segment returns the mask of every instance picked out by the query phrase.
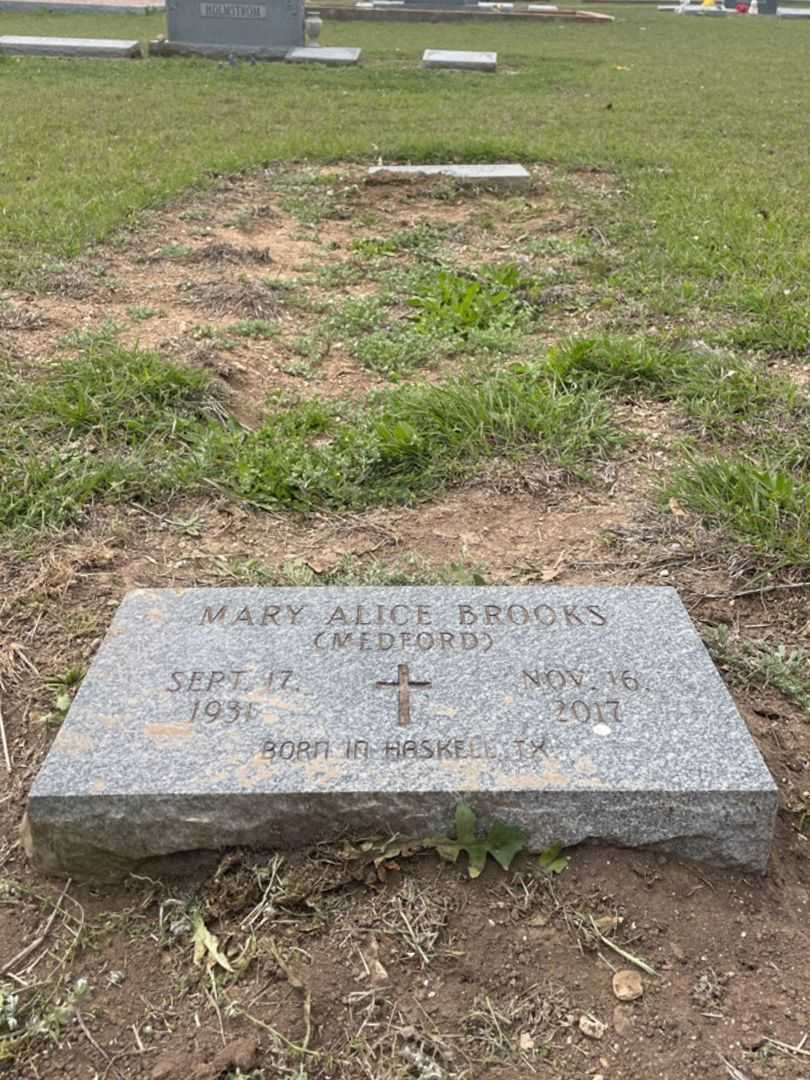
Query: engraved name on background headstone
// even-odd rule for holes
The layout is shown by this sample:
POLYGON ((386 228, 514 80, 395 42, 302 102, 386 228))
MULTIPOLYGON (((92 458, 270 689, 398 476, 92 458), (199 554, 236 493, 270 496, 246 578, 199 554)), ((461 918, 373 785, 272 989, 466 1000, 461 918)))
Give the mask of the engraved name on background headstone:
POLYGON ((293 846, 350 835, 391 834, 423 836, 448 832, 460 797, 472 805, 483 825, 495 817, 520 825, 532 849, 596 839, 627 845, 659 845, 675 854, 760 870, 766 868, 776 805, 776 788, 742 720, 674 590, 663 588, 420 588, 192 589, 136 591, 125 598, 31 790, 24 838, 36 864, 46 871, 100 879, 117 877, 145 861, 179 852, 241 844, 267 848, 293 846))

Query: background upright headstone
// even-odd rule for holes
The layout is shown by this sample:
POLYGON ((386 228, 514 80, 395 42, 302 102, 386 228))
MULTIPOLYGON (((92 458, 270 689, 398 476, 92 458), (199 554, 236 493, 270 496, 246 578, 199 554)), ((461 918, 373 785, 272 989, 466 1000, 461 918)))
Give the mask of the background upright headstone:
POLYGON ((252 2, 239 0, 169 0, 167 7, 168 51, 245 55, 284 56, 290 49, 305 45, 304 0, 259 0, 252 2))

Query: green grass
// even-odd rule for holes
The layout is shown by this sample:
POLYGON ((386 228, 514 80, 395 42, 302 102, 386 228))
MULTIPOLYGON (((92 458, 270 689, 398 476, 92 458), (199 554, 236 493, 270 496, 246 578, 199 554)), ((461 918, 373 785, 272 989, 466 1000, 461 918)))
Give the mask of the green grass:
MULTIPOLYGON (((91 60, 73 64, 28 59, 0 61, 3 96, 3 174, 0 178, 0 274, 8 282, 48 257, 67 257, 135 220, 140 211, 214 175, 277 160, 539 160, 567 169, 593 166, 614 174, 612 198, 592 197, 589 213, 610 247, 589 270, 618 325, 628 295, 650 316, 693 317, 698 310, 719 338, 744 346, 799 355, 810 343, 810 301, 806 287, 810 266, 810 162, 796 122, 810 108, 810 27, 774 19, 717 21, 668 18, 649 8, 611 7, 613 25, 433 24, 326 23, 324 42, 362 45, 364 66, 340 71, 277 65, 240 65, 232 71, 203 60, 152 60, 114 66, 91 60), (423 47, 494 48, 515 76, 424 72, 417 61, 423 47), (160 123, 143 124, 143 117, 160 116, 160 123)), ((1 14, 2 33, 108 35, 109 17, 1 14)), ((116 35, 147 38, 165 30, 163 17, 116 17, 116 35)))
POLYGON ((260 319, 247 319, 233 323, 227 328, 229 332, 234 334, 240 337, 252 339, 266 339, 278 336, 279 330, 277 325, 266 320, 260 319))
POLYGON ((523 366, 478 379, 466 376, 439 386, 415 385, 373 396, 361 403, 273 403, 263 427, 251 432, 225 420, 202 375, 172 366, 151 354, 110 345, 57 367, 36 384, 7 377, 1 407, 9 422, 0 430, 0 530, 52 528, 74 521, 95 504, 170 499, 174 492, 216 488, 264 509, 358 508, 376 503, 411 503, 461 479, 486 458, 532 452, 571 472, 581 472, 592 457, 607 454, 622 442, 605 401, 595 392, 566 394, 537 366, 523 366))
POLYGON ((301 343, 301 353, 323 355, 329 343, 338 339, 365 368, 396 380, 438 360, 461 353, 469 357, 484 354, 507 355, 518 351, 533 325, 535 314, 521 294, 525 285, 515 264, 485 267, 475 271, 422 265, 417 263, 406 271, 399 267, 380 275, 381 288, 376 294, 344 300, 327 309, 319 327, 301 343))
POLYGON ((107 319, 97 329, 85 328, 76 328, 68 332, 59 339, 58 346, 63 349, 81 351, 113 344, 121 333, 122 327, 113 320, 107 319))
POLYGON ((671 343, 613 336, 569 340, 549 350, 549 364, 565 390, 600 389, 629 399, 645 397, 677 403, 701 435, 727 442, 736 441, 765 447, 773 455, 781 448, 786 458, 798 462, 805 451, 810 430, 810 399, 792 380, 769 373, 761 364, 722 350, 696 349, 671 343))
POLYGON ((549 350, 548 366, 564 392, 601 392, 632 400, 644 398, 674 403, 690 422, 691 434, 703 442, 703 453, 692 444, 675 453, 675 467, 663 484, 662 495, 697 513, 701 519, 779 568, 810 564, 810 397, 792 381, 769 373, 761 364, 717 349, 696 351, 657 341, 602 337, 569 341, 549 350))
POLYGON ((778 567, 803 566, 810 564, 810 479, 805 479, 765 460, 754 462, 742 457, 703 457, 694 456, 674 472, 663 494, 696 512, 708 523, 720 527, 733 540, 751 547, 757 553, 776 563, 778 567))
POLYGON ((775 689, 810 715, 810 658, 807 653, 799 649, 789 649, 782 645, 775 645, 766 641, 732 637, 727 627, 709 628, 704 634, 705 641, 714 659, 731 677, 737 683, 744 687, 755 686, 764 689, 775 689))
POLYGON ((287 562, 280 568, 269 567, 255 559, 228 561, 223 568, 223 576, 230 582, 246 585, 283 586, 340 585, 347 586, 485 585, 490 583, 483 567, 457 563, 435 566, 416 556, 406 556, 390 562, 376 559, 362 561, 351 555, 345 555, 332 567, 318 574, 305 563, 299 561, 287 562))

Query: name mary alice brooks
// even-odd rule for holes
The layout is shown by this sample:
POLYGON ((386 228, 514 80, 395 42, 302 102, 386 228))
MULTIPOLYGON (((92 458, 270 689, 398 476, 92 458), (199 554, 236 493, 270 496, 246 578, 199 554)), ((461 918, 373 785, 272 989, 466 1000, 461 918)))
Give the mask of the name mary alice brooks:
MULTIPOLYGON (((433 609, 428 605, 399 604, 391 606, 379 605, 337 606, 326 613, 312 605, 264 605, 259 607, 222 605, 203 607, 198 621, 199 625, 226 627, 272 627, 312 625, 317 622, 326 629, 352 626, 363 627, 433 627, 433 609)), ((551 627, 606 626, 609 619, 599 606, 573 604, 558 606, 543 604, 533 606, 513 603, 480 605, 462 604, 441 613, 440 617, 443 622, 464 627, 516 627, 532 625, 551 627)))

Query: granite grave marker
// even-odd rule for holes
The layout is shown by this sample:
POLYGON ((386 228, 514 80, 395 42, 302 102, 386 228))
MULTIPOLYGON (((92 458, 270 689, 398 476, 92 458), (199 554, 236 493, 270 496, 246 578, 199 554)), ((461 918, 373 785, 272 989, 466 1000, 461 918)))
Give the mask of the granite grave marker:
POLYGON ((186 0, 167 0, 167 40, 150 42, 150 53, 157 55, 185 54, 253 56, 259 58, 283 58, 291 49, 305 46, 305 23, 304 0, 186 0))
POLYGON ((446 177, 462 185, 509 189, 530 187, 531 175, 521 164, 499 164, 473 165, 441 164, 437 165, 386 165, 369 167, 368 174, 370 178, 385 176, 409 178, 423 177, 428 178, 446 177))
POLYGON ((423 67, 432 70, 440 69, 461 70, 469 70, 493 72, 497 70, 497 53, 493 52, 435 49, 425 49, 422 58, 423 67))
POLYGON ((361 49, 349 47, 336 47, 308 46, 290 50, 285 57, 285 62, 296 63, 317 63, 329 66, 352 66, 358 64, 361 54, 361 49))
POLYGON ((776 787, 674 589, 649 587, 597 588, 572 587, 340 588, 141 589, 124 598, 30 793, 24 839, 36 865, 46 872, 103 880, 180 852, 229 846, 289 847, 348 836, 395 834, 420 837, 448 833, 457 801, 467 800, 484 826, 496 817, 521 826, 533 850, 595 838, 624 845, 656 845, 676 854, 759 871, 766 869, 776 804, 776 787))
POLYGON ((141 59, 141 48, 138 40, 127 40, 113 39, 5 35, 0 37, 0 54, 24 56, 130 59, 141 59))

